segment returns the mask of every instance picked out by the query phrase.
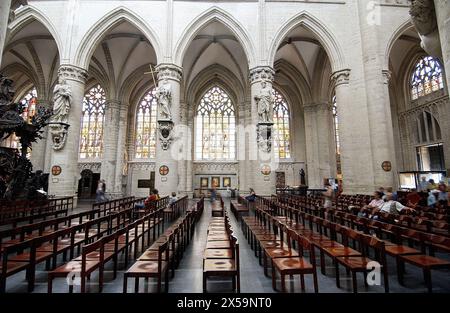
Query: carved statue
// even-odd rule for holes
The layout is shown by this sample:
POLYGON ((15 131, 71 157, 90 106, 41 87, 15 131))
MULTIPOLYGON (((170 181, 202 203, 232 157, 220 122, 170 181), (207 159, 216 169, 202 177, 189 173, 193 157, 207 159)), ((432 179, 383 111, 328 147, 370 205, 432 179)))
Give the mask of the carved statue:
POLYGON ((442 57, 442 50, 440 42, 439 32, 436 17, 434 2, 433 0, 412 0, 411 4, 410 13, 411 18, 412 22, 416 29, 422 41, 421 46, 426 52, 433 56, 438 57, 442 57))
POLYGON ((268 87, 266 82, 264 80, 261 84, 262 87, 259 94, 255 96, 255 99, 257 103, 259 122, 264 123, 270 123, 272 120, 272 115, 271 113, 273 109, 274 96, 272 92, 272 88, 268 87))
POLYGON ((0 74, 0 141, 4 140, 14 134, 18 137, 21 147, 20 152, 16 149, 4 147, 0 147, 0 185, 1 192, 0 197, 8 200, 37 198, 36 190, 37 182, 41 177, 40 173, 32 180, 32 165, 27 156, 28 151, 31 147, 32 143, 42 138, 42 129, 47 125, 47 121, 51 116, 51 111, 42 106, 38 107, 36 114, 32 117, 31 121, 25 121, 21 115, 25 109, 21 104, 13 103, 12 101, 14 94, 12 87, 12 81, 0 74))
POLYGON ((172 116, 171 114, 172 96, 172 91, 171 86, 166 77, 160 84, 156 91, 156 97, 158 98, 159 110, 159 116, 161 119, 170 120, 172 116))
POLYGON ((72 92, 70 86, 66 84, 65 80, 61 77, 59 77, 58 82, 55 87, 53 92, 54 96, 53 115, 52 122, 67 123, 69 110, 70 110, 70 106, 72 101, 72 92))
POLYGON ((257 132, 257 144, 260 150, 266 153, 267 153, 271 152, 272 144, 272 126, 270 125, 258 125, 257 132))

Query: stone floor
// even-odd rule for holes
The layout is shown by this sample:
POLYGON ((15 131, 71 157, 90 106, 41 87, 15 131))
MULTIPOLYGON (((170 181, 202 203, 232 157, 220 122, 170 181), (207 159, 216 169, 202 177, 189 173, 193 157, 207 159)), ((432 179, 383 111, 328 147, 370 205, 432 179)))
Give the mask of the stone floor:
MULTIPOLYGON (((169 293, 202 293, 202 256, 206 243, 206 233, 211 215, 211 203, 206 199, 204 213, 197 226, 193 237, 174 276, 170 281, 169 293)), ((245 239, 241 230, 233 215, 230 213, 231 222, 240 243, 241 293, 273 293, 271 279, 264 276, 263 268, 258 264, 258 260, 245 239)), ((395 272, 395 260, 389 257, 389 279, 391 292, 402 293, 418 293, 427 292, 423 279, 422 272, 416 268, 406 265, 405 287, 398 284, 395 272)), ((318 272, 319 292, 324 293, 346 293, 351 292, 351 278, 346 275, 345 271, 341 266, 341 289, 336 287, 334 272, 334 268, 328 258, 326 276, 318 272)), ((122 257, 119 264, 119 271, 116 279, 112 281, 112 264, 106 264, 103 293, 119 293, 123 291, 123 274, 125 270, 122 257)), ((432 276, 434 292, 450 292, 450 274, 448 270, 433 271, 432 276)), ((7 279, 7 292, 26 292, 25 272, 21 272, 7 279)), ((231 280, 224 280, 208 280, 208 292, 231 292, 232 287, 231 280)), ((39 266, 36 279, 35 293, 47 293, 47 276, 43 266, 39 266)), ((359 292, 380 293, 384 292, 384 286, 364 287, 362 274, 358 282, 359 292)), ((53 286, 54 292, 68 292, 68 287, 65 279, 55 279, 53 286)), ((294 280, 287 279, 286 286, 290 292, 301 292, 298 275, 294 280)), ((148 285, 144 286, 144 281, 141 279, 140 292, 153 292, 156 284, 151 279, 148 285)), ((98 292, 97 275, 93 274, 88 292, 98 292)), ((305 277, 307 292, 313 292, 312 278, 308 275, 305 277)), ((134 285, 130 280, 129 285, 130 293, 134 285)), ((85 209, 81 203, 76 211, 85 209)), ((229 208, 229 201, 225 201, 226 207, 229 208)), ((75 292, 79 292, 79 288, 75 288, 75 292)))

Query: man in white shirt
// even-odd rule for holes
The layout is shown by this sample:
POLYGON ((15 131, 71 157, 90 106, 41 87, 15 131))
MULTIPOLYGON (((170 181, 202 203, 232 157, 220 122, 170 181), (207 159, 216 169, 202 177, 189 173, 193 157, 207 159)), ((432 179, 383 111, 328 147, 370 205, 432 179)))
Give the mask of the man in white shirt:
POLYGON ((392 214, 398 214, 404 210, 409 211, 414 211, 414 210, 403 205, 399 202, 393 200, 393 196, 392 193, 387 193, 385 196, 385 200, 384 204, 380 207, 380 211, 385 212, 392 214))

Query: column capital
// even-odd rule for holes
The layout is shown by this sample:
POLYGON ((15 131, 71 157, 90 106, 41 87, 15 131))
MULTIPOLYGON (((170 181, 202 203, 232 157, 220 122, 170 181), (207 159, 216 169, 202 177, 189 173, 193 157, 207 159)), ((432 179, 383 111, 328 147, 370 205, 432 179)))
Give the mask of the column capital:
POLYGON ((335 87, 346 84, 349 84, 351 70, 349 69, 344 69, 334 72, 331 76, 331 81, 334 83, 335 87))
POLYGON ((268 66, 260 66, 250 69, 250 75, 249 73, 250 83, 254 84, 261 81, 268 81, 272 82, 274 79, 275 72, 273 68, 268 66))
POLYGON ((72 65, 66 64, 62 64, 64 65, 60 65, 58 72, 58 76, 66 80, 70 80, 85 84, 85 83, 87 79, 88 75, 87 71, 79 67, 72 65))
POLYGON ((121 101, 113 99, 108 99, 110 100, 106 100, 106 108, 107 110, 110 109, 120 110, 121 108, 121 101))
POLYGON ((392 72, 389 70, 382 70, 383 80, 384 84, 388 85, 392 77, 392 72))
POLYGON ((161 63, 156 66, 157 72, 157 77, 158 81, 166 79, 175 81, 180 82, 180 81, 182 77, 182 68, 174 64, 168 63, 161 63))
POLYGON ((313 103, 308 103, 303 105, 304 111, 311 112, 315 112, 321 110, 325 111, 331 109, 331 107, 330 103, 324 102, 317 102, 313 103))

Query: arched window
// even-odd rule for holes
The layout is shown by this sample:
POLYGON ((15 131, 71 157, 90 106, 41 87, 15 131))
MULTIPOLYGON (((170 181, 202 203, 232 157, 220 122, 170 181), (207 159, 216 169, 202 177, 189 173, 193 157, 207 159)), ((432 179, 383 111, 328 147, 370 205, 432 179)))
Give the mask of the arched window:
POLYGON ((155 158, 156 156, 156 143, 157 103, 157 99, 155 96, 156 90, 153 88, 145 94, 143 98, 141 99, 136 113, 135 144, 135 157, 140 159, 155 158))
POLYGON ((235 159, 236 151, 235 120, 235 112, 231 100, 224 90, 216 86, 206 92, 202 98, 197 109, 196 122, 196 160, 230 160, 235 159))
POLYGON ((104 118, 106 106, 106 97, 104 89, 100 85, 96 85, 87 92, 83 100, 82 119, 80 141, 80 158, 99 158, 102 156, 103 140, 103 136, 104 118))
POLYGON ((288 104, 285 99, 281 93, 274 89, 273 88, 275 99, 273 112, 274 132, 274 148, 275 154, 281 159, 291 158, 290 137, 290 122, 289 124, 290 117, 288 104))
POLYGON ((414 100, 444 88, 442 70, 442 66, 438 60, 430 56, 425 56, 419 60, 415 66, 411 79, 411 99, 414 100))
POLYGON ((335 143, 336 147, 335 148, 336 152, 337 172, 338 175, 342 174, 341 168, 340 155, 340 143, 339 126, 339 122, 337 108, 337 100, 336 95, 333 95, 332 100, 332 107, 333 121, 334 127, 335 143))
MULTIPOLYGON (((22 115, 23 119, 30 123, 33 117, 36 113, 37 95, 37 91, 35 87, 31 88, 19 102, 22 105, 23 111, 22 115)), ((20 145, 19 138, 14 135, 9 137, 6 141, 4 145, 13 148, 20 149, 20 145)), ((31 151, 29 151, 28 156, 31 156, 31 151)))
POLYGON ((442 140, 441 131, 439 124, 435 117, 429 112, 423 111, 419 116, 416 121, 417 125, 416 129, 417 141, 419 144, 426 143, 431 143, 442 140))

